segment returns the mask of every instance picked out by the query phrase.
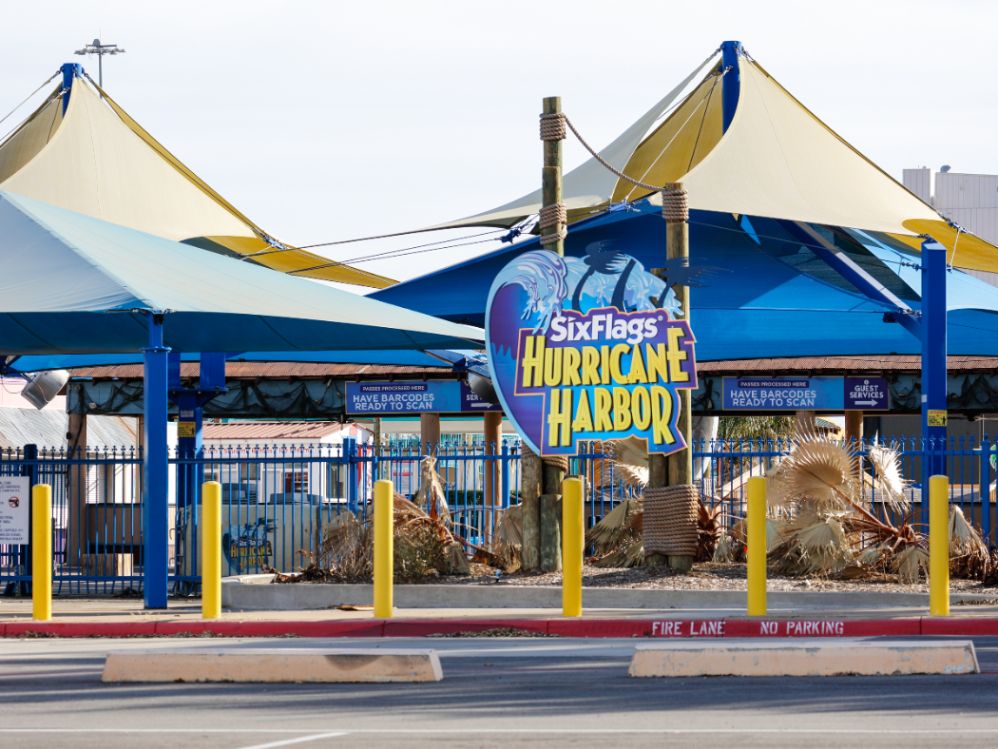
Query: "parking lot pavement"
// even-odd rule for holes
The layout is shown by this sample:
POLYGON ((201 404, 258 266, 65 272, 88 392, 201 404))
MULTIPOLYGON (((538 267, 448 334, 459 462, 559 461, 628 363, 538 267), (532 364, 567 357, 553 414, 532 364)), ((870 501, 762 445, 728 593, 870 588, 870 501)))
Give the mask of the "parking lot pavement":
POLYGON ((609 743, 644 746, 876 747, 936 747, 972 741, 991 745, 998 741, 998 639, 976 639, 982 674, 973 676, 793 678, 627 679, 626 671, 635 640, 578 640, 558 638, 412 638, 373 643, 369 638, 336 642, 335 647, 430 647, 440 650, 445 680, 432 684, 332 685, 180 684, 103 685, 98 678, 108 650, 239 647, 243 649, 330 648, 329 639, 251 640, 180 638, 149 640, 8 640, 0 643, 0 746, 23 747, 224 747, 483 746, 518 747, 542 741, 557 746, 588 746, 609 743))

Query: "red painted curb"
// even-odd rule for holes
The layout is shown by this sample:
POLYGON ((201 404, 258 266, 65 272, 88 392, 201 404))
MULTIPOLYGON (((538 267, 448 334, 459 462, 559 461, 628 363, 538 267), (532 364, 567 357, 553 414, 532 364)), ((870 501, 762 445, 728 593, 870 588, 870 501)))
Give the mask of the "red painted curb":
POLYGON ((998 619, 951 619, 926 617, 921 620, 922 628, 921 634, 926 635, 972 636, 998 636, 998 619))
POLYGON ((383 637, 383 623, 378 621, 231 621, 160 621, 155 623, 155 634, 161 636, 172 636, 188 634, 199 635, 209 634, 222 637, 283 637, 287 636, 306 637, 383 637))
POLYGON ((547 634, 549 621, 541 619, 482 618, 473 619, 394 619, 384 620, 384 637, 411 637, 437 635, 454 635, 499 630, 515 630, 538 634, 547 634))
POLYGON ((342 621, 242 620, 190 621, 166 620, 84 622, 12 620, 0 623, 0 637, 152 637, 156 636, 285 637, 339 638, 346 637, 415 637, 456 635, 489 631, 521 631, 525 634, 545 634, 564 637, 599 638, 699 639, 724 638, 876 637, 881 636, 909 637, 923 635, 966 636, 998 636, 998 618, 942 618, 856 619, 826 618, 804 619, 610 619, 561 619, 488 618, 355 620, 342 621))
POLYGON ((652 624, 651 620, 603 619, 553 619, 547 621, 547 633, 563 637, 596 638, 617 638, 646 637, 650 636, 652 624))
POLYGON ((147 637, 155 634, 155 621, 61 622, 38 622, 27 620, 25 621, 7 621, 3 630, 3 637, 65 637, 69 638, 82 637, 147 637))

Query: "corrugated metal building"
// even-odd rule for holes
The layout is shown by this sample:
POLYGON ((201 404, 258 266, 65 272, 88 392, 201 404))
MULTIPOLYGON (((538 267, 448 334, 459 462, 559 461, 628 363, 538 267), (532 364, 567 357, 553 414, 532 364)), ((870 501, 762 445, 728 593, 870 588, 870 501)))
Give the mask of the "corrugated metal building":
MULTIPOLYGON (((927 167, 902 170, 904 186, 953 222, 992 243, 998 243, 998 175, 975 174, 954 172, 945 166, 935 173, 927 167)), ((998 287, 998 274, 974 271, 966 271, 998 287)))

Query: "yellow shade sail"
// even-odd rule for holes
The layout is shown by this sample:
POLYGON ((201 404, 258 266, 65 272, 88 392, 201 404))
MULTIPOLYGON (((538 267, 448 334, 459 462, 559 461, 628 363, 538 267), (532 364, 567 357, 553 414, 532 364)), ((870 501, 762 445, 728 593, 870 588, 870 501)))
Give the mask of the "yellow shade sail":
POLYGON ((12 137, 0 145, 0 188, 154 235, 230 254, 245 256, 255 263, 281 271, 296 271, 298 275, 383 289, 394 281, 276 241, 228 202, 161 145, 108 96, 77 77, 69 94, 69 105, 63 117, 61 96, 50 98, 12 137))

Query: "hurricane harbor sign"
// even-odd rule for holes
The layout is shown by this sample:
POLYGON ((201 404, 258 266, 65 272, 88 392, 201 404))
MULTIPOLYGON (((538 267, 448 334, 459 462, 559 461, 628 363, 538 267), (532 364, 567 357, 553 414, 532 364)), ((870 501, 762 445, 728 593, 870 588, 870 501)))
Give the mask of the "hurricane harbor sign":
POLYGON ((680 390, 697 388, 693 332, 686 321, 676 319, 676 295, 634 258, 597 243, 587 248, 586 258, 566 258, 547 251, 531 251, 518 256, 499 273, 492 285, 486 308, 486 344, 493 383, 505 411, 526 443, 539 455, 575 455, 579 440, 616 439, 634 435, 647 440, 650 453, 668 454, 687 447, 679 427, 680 390))
POLYGON ((881 377, 723 377, 723 409, 727 411, 782 411, 815 410, 829 411, 860 410, 866 411, 889 410, 889 393, 886 379, 881 377))

